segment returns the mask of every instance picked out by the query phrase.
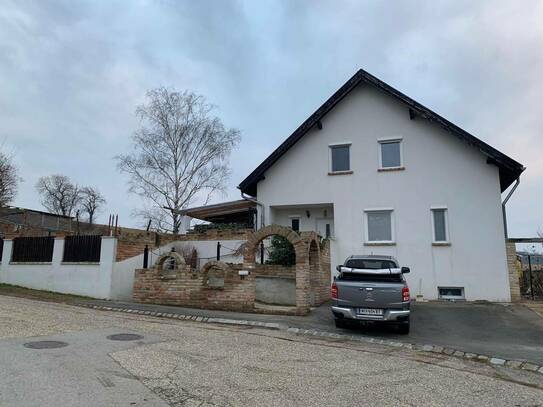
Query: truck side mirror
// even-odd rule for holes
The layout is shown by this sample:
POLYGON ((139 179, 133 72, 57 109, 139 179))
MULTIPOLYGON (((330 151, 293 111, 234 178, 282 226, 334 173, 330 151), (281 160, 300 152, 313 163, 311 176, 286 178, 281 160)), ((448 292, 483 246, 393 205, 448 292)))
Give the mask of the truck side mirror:
POLYGON ((408 267, 401 267, 401 273, 403 274, 410 273, 410 268, 408 267))
POLYGON ((339 272, 341 272, 341 267, 342 269, 343 265, 338 265, 337 267, 336 265, 336 270, 339 272))

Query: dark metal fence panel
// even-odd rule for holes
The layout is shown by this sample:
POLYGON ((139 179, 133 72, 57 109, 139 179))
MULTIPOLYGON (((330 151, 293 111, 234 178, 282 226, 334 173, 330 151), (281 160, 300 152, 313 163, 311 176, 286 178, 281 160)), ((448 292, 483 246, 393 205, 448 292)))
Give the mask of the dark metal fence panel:
POLYGON ((520 287, 521 293, 525 298, 535 300, 543 300, 543 264, 541 255, 528 255, 521 256, 521 270, 520 287))
POLYGON ((53 257, 54 237, 18 237, 13 240, 13 249, 11 261, 14 262, 51 262, 53 257))
POLYGON ((3 251, 3 239, 4 238, 0 237, 0 262, 1 262, 3 251))
POLYGON ((83 235, 81 236, 66 236, 64 243, 64 247, 63 262, 100 262, 100 256, 102 235, 83 235))

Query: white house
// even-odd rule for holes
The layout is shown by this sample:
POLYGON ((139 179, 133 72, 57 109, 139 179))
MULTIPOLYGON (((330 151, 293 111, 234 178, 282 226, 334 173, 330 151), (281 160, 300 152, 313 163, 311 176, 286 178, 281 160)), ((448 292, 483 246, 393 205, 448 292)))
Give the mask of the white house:
POLYGON ((244 198, 257 200, 258 226, 275 223, 301 230, 315 230, 331 238, 333 268, 351 254, 382 254, 395 256, 401 264, 412 268, 408 278, 413 296, 422 294, 427 300, 448 297, 476 300, 510 301, 502 209, 502 193, 519 178, 524 169, 522 165, 361 69, 336 92, 238 186, 244 198))

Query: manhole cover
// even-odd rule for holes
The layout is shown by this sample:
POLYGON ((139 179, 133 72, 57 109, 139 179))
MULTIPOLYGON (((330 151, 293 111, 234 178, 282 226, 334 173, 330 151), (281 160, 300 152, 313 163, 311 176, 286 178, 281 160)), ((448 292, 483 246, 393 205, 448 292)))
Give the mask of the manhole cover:
POLYGON ((27 348, 34 349, 51 349, 60 348, 68 346, 68 343, 59 341, 36 341, 34 342, 29 342, 24 344, 23 346, 27 348))
POLYGON ((122 333, 120 334, 115 334, 107 336, 107 339, 111 340, 120 341, 128 341, 139 340, 143 339, 143 336, 135 334, 122 333))

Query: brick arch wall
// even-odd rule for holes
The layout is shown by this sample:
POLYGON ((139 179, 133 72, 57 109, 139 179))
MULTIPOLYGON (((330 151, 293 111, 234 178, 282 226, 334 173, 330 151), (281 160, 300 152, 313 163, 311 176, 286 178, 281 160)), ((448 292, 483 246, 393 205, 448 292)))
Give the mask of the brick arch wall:
MULTIPOLYGON (((277 235, 282 236, 288 240, 293 245, 296 255, 296 314, 303 315, 309 313, 311 304, 310 266, 309 261, 308 238, 302 239, 302 236, 292 229, 288 227, 277 225, 268 225, 248 236, 244 254, 244 266, 250 269, 255 269, 255 254, 259 244, 263 240, 271 236, 277 235)), ((310 237, 317 237, 316 233, 310 237)))
POLYGON ((186 264, 184 258, 179 253, 175 252, 168 252, 161 255, 160 255, 155 263, 154 267, 161 268, 166 260, 172 257, 175 261, 177 266, 185 265, 186 264))

